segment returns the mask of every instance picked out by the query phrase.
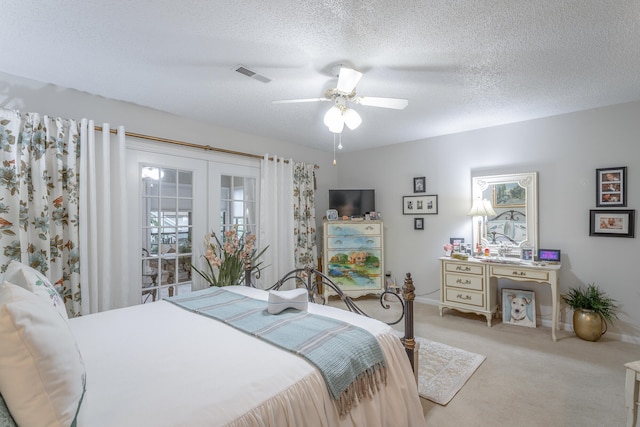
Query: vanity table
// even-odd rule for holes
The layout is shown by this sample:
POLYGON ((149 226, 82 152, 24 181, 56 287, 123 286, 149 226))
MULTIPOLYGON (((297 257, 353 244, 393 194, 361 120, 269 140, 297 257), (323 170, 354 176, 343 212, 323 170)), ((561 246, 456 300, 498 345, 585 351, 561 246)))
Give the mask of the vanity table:
POLYGON ((441 300, 439 308, 440 316, 444 316, 442 311, 446 308, 485 316, 490 328, 493 315, 497 315, 499 311, 499 301, 497 279, 507 279, 516 281, 544 283, 550 285, 552 297, 552 339, 557 342, 556 332, 559 318, 559 290, 558 273, 561 264, 550 264, 534 263, 515 259, 473 258, 466 260, 460 260, 447 257, 441 257, 441 300))

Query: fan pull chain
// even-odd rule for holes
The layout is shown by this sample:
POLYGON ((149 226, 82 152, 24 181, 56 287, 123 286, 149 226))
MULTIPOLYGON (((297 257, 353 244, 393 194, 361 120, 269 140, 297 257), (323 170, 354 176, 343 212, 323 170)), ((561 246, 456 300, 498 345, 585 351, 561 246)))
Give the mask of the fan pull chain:
POLYGON ((336 151, 336 135, 337 134, 333 133, 333 139, 334 137, 333 146, 333 152, 334 156, 333 161, 333 166, 336 166, 335 149, 336 151))

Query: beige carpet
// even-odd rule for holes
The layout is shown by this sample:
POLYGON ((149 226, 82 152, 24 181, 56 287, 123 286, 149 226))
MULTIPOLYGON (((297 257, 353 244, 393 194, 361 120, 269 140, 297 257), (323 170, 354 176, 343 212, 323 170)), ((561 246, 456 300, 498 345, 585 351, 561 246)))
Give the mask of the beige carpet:
POLYGON ((416 341, 419 345, 418 387, 420 396, 441 405, 446 405, 464 385, 486 358, 485 356, 463 350, 450 346, 422 338, 416 337, 416 341))

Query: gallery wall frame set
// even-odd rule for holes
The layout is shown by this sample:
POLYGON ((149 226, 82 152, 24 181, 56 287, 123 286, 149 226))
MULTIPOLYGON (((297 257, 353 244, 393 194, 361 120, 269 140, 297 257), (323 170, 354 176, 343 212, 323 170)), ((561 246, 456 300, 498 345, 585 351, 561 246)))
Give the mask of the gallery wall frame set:
POLYGON ((616 167, 612 168, 602 168, 596 169, 596 207, 627 207, 627 201, 626 197, 627 193, 626 183, 627 179, 627 167, 616 167))
POLYGON ((438 214, 438 195, 425 195, 423 196, 403 196, 403 215, 423 215, 438 214))
POLYGON ((413 178, 413 192, 416 193, 422 193, 426 192, 426 178, 424 177, 417 177, 413 178))
POLYGON ((621 237, 626 237, 631 238, 635 237, 635 210, 607 210, 603 209, 595 210, 590 210, 590 236, 621 237))

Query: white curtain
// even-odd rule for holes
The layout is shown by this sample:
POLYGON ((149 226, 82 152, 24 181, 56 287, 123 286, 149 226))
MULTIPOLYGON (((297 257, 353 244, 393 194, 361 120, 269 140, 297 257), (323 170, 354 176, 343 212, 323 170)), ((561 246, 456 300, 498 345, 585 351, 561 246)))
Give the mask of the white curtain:
POLYGON ((124 127, 120 126, 116 136, 112 136, 109 124, 103 124, 102 138, 96 138, 96 134, 94 122, 83 119, 81 125, 81 159, 80 172, 82 179, 80 190, 80 241, 82 314, 86 314, 133 305, 139 302, 138 288, 129 282, 128 261, 129 256, 138 256, 138 251, 132 252, 128 245, 127 230, 125 155, 125 136, 124 127))
POLYGON ((272 285, 285 274, 295 268, 294 253, 294 219, 293 208, 294 204, 293 191, 293 160, 287 162, 274 156, 272 161, 268 159, 270 155, 266 154, 261 161, 260 214, 259 218, 260 238, 259 242, 260 248, 269 247, 263 256, 265 268, 262 273, 260 283, 261 287, 268 287, 272 285))

